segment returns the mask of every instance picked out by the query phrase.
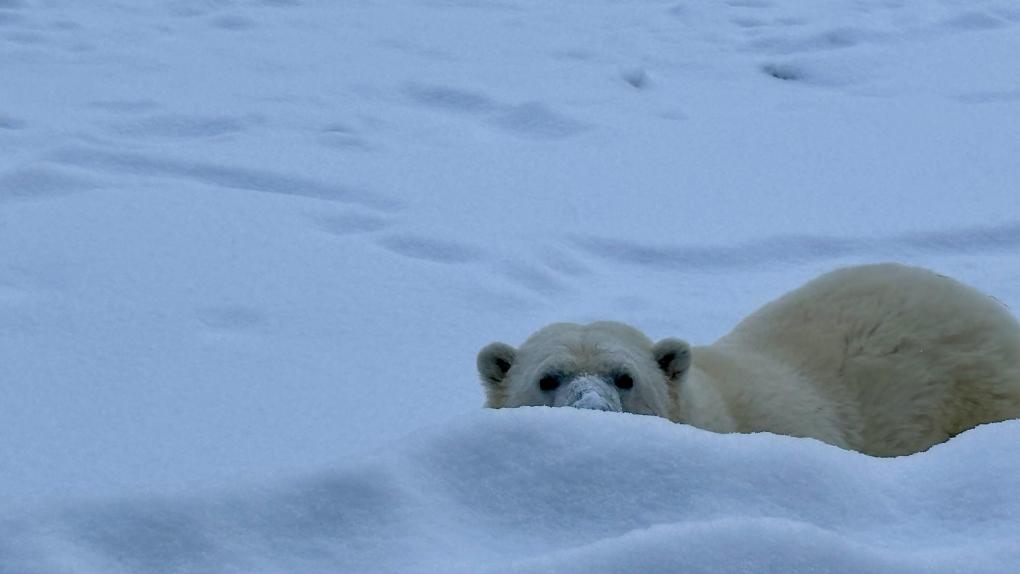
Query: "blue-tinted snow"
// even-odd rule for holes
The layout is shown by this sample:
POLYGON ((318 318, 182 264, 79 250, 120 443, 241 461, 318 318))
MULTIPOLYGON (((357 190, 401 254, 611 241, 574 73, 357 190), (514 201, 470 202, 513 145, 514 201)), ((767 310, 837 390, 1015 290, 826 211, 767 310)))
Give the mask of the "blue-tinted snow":
POLYGON ((1002 572, 1020 560, 1008 526, 1018 524, 1015 425, 991 425, 907 460, 877 461, 800 439, 711 435, 645 418, 553 412, 485 413, 473 370, 476 349, 495 338, 515 343, 546 322, 610 318, 634 323, 652 335, 709 343, 755 307, 823 271, 854 262, 893 260, 936 268, 1020 308, 1020 161, 1020 10, 1009 0, 931 2, 750 0, 710 2, 312 0, 127 2, 0 0, 0 514, 0 572, 466 571, 637 570, 904 572, 951 571, 1002 572))

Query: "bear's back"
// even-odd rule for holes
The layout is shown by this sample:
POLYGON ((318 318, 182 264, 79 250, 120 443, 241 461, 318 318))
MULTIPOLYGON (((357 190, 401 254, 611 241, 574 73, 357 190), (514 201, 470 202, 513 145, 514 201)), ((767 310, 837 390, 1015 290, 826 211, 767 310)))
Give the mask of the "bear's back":
POLYGON ((715 345, 747 349, 783 362, 811 381, 834 405, 862 444, 855 447, 870 454, 889 455, 918 451, 983 422, 1020 417, 1020 326, 1001 303, 963 284, 927 270, 894 264, 877 264, 841 269, 824 275, 783 296, 750 315, 715 345))

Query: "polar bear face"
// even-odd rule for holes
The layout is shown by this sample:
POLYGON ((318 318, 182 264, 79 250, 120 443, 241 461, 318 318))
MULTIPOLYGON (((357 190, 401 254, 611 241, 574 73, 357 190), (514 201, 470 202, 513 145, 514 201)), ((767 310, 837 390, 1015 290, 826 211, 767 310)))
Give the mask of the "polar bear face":
POLYGON ((677 339, 666 339, 655 344, 638 330, 617 322, 598 322, 586 325, 567 323, 552 324, 534 333, 518 350, 504 343, 493 343, 480 350, 477 361, 478 368, 487 397, 486 406, 493 408, 528 406, 565 406, 652 415, 669 418, 676 387, 686 374, 691 362, 690 345, 677 339))

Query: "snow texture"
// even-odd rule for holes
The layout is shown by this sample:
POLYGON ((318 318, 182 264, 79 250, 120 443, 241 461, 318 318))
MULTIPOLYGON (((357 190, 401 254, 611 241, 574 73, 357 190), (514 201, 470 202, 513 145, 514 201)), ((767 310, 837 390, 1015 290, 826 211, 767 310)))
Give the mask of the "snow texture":
POLYGON ((1018 562, 1017 423, 989 424, 918 456, 879 461, 808 441, 768 436, 718 436, 640 416, 536 409, 485 413, 473 370, 476 351, 491 340, 517 342, 551 321, 622 320, 658 337, 709 343, 761 304, 833 267, 888 259, 934 268, 1020 307, 1020 134, 1020 11, 1013 0, 854 1, 734 0, 715 2, 575 0, 202 0, 142 1, 0 0, 0 573, 509 571, 782 572, 1013 572, 1018 562))
POLYGON ((766 434, 720 435, 646 416, 540 407, 466 415, 444 426, 392 443, 384 454, 363 457, 333 470, 280 485, 194 497, 138 499, 96 503, 0 524, 6 544, 0 551, 7 572, 509 572, 786 573, 790 572, 885 573, 1009 572, 1020 558, 1015 528, 1020 514, 1015 478, 1020 470, 1020 421, 983 426, 922 455, 881 460, 813 441, 766 434))

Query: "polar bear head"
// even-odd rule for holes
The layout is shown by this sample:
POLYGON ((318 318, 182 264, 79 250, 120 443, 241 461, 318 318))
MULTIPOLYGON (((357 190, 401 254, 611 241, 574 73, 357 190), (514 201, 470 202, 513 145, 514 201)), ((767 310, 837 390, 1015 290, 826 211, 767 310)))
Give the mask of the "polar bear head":
POLYGON ((486 406, 493 408, 528 406, 566 406, 653 415, 669 418, 675 390, 688 371, 691 361, 690 347, 686 342, 676 339, 667 339, 654 343, 640 331, 622 323, 598 322, 586 325, 567 323, 552 324, 536 332, 517 349, 504 343, 491 343, 478 353, 477 365, 486 395, 486 406))

